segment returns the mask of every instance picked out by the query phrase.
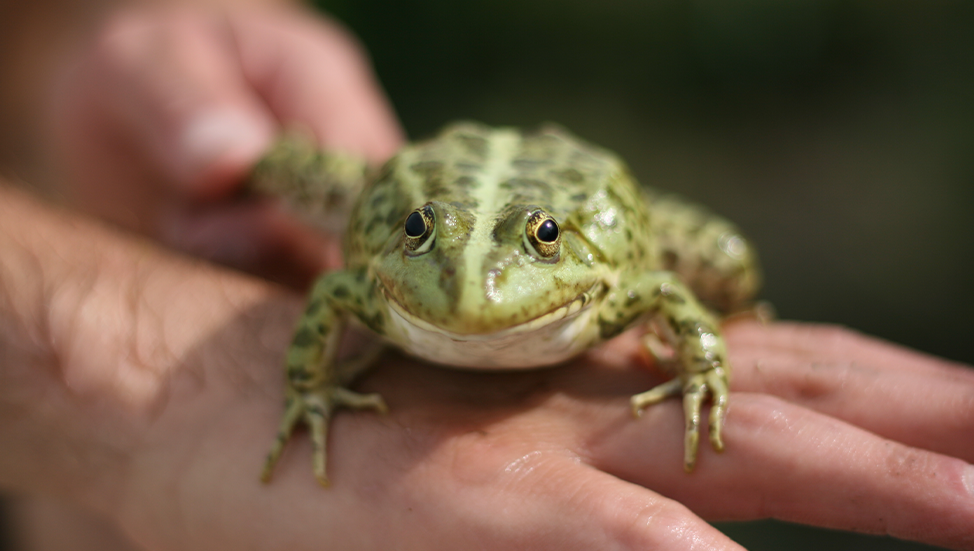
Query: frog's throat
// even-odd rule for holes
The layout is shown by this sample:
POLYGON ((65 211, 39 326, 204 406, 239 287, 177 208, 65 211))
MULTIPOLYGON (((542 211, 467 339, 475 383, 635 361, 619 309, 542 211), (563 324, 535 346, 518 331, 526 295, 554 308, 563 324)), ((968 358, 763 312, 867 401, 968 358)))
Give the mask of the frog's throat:
POLYGON ((388 311, 384 336, 412 355, 446 366, 457 366, 479 369, 518 369, 558 364, 580 353, 599 340, 598 310, 593 304, 606 287, 599 282, 589 290, 547 313, 517 325, 481 332, 458 333, 436 325, 409 313, 398 303, 386 294, 388 311))
POLYGON ((379 286, 392 310, 407 322, 424 331, 438 333, 456 341, 493 340, 499 338, 518 334, 531 333, 564 320, 570 320, 576 317, 591 306, 593 299, 604 292, 605 286, 601 281, 597 281, 588 289, 567 302, 546 313, 525 322, 512 326, 487 333, 460 333, 449 331, 412 314, 401 305, 383 285, 379 286))

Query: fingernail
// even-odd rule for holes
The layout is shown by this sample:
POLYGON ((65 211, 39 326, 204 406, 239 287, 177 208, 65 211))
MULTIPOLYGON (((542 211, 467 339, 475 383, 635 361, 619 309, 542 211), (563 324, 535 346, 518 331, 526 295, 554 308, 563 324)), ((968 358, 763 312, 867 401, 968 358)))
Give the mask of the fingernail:
POLYGON ((226 109, 202 113, 189 121, 180 138, 181 165, 183 174, 181 180, 187 185, 197 185, 208 172, 221 169, 228 164, 253 162, 269 145, 272 133, 270 125, 256 116, 250 116, 238 110, 226 109))

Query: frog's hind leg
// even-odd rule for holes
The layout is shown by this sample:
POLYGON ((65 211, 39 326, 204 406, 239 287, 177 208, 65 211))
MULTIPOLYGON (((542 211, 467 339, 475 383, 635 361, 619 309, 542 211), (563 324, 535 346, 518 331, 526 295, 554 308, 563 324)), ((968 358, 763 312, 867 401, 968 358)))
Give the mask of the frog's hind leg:
POLYGON ((311 225, 329 231, 340 232, 346 229, 349 213, 364 185, 368 165, 364 159, 349 155, 320 149, 308 133, 293 129, 276 141, 271 148, 254 168, 246 185, 247 190, 263 195, 268 195, 282 201, 287 209, 311 225))
POLYGON ((648 205, 654 238, 657 243, 661 269, 675 273, 694 291, 695 296, 725 314, 746 307, 757 291, 761 279, 757 256, 753 248, 737 227, 731 222, 702 207, 673 194, 663 194, 649 188, 643 188, 643 193, 648 205))

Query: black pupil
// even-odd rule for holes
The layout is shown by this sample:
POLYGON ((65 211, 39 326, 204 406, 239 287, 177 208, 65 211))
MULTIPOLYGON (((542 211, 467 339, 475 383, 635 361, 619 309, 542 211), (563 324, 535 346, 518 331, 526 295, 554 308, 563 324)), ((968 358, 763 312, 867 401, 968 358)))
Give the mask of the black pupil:
POLYGON ((405 232, 406 236, 414 238, 420 237, 426 232, 426 225, 423 216, 418 212, 412 212, 407 218, 405 222, 405 232))
POLYGON ((541 224, 538 228, 536 234, 537 237, 540 241, 549 243, 557 240, 559 233, 558 227, 554 221, 550 219, 548 219, 541 224))

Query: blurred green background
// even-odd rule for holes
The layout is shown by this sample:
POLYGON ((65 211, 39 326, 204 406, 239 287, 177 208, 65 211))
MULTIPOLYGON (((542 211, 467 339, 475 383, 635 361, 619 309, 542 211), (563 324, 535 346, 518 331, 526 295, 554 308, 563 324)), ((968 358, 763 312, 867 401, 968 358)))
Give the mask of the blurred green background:
MULTIPOLYGON (((467 118, 494 124, 530 126, 556 120, 583 137, 621 153, 642 183, 679 192, 706 204, 740 224, 758 246, 767 279, 762 296, 773 302, 782 318, 837 323, 951 359, 973 364, 974 302, 974 3, 937 1, 693 0, 508 0, 451 2, 446 0, 319 0, 318 6, 345 22, 365 42, 381 79, 412 139, 426 137, 450 119, 467 118)), ((749 549, 923 549, 928 547, 881 538, 850 535, 769 522, 718 525, 749 549)))

